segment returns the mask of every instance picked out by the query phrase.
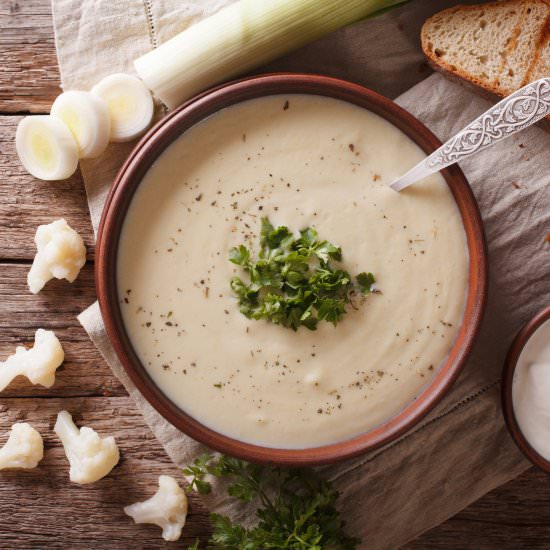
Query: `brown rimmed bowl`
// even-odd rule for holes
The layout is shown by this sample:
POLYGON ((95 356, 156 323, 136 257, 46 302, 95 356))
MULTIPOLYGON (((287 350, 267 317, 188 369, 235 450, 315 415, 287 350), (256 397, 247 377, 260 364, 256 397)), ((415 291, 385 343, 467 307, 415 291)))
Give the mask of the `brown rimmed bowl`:
POLYGON ((200 121, 221 109, 249 99, 278 94, 309 94, 326 96, 346 101, 376 113, 401 130, 428 154, 440 146, 441 142, 419 121, 392 101, 356 84, 323 76, 302 74, 270 74, 229 83, 199 96, 171 113, 159 123, 139 142, 118 174, 105 205, 99 231, 96 258, 96 289, 108 336, 126 372, 151 405, 173 425, 193 438, 216 450, 251 461, 296 466, 330 463, 364 453, 397 438, 417 423, 440 401, 460 373, 467 359, 479 328, 486 301, 487 285, 487 255, 482 222, 476 202, 462 171, 456 165, 442 171, 460 211, 467 239, 470 260, 468 295, 463 322, 455 342, 446 360, 421 394, 398 414, 370 431, 345 441, 313 448, 297 449, 275 449, 242 442, 212 430, 184 412, 167 398, 150 378, 131 345, 122 320, 116 281, 118 242, 124 219, 134 193, 148 169, 170 144, 185 131, 200 121))
POLYGON ((528 321, 518 333, 511 345, 506 358, 503 372, 501 392, 503 413, 507 426, 512 437, 519 448, 523 453, 533 464, 550 475, 550 462, 544 458, 532 447, 523 434, 516 419, 513 403, 513 383, 516 367, 521 354, 530 339, 540 326, 550 319, 550 305, 535 315, 530 321, 528 321))

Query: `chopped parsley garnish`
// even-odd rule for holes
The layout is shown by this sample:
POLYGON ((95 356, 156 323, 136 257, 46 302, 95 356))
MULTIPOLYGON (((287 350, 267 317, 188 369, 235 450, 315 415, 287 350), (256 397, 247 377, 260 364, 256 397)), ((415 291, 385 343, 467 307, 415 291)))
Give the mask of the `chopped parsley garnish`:
POLYGON ((249 283, 237 276, 232 279, 231 287, 238 300, 240 311, 250 319, 265 319, 296 331, 301 325, 314 331, 319 321, 324 320, 336 325, 346 312, 346 306, 352 302, 353 296, 358 294, 367 295, 373 290, 375 279, 372 273, 362 272, 353 279, 347 271, 333 266, 337 262, 342 262, 342 250, 328 241, 319 239, 316 231, 312 228, 303 229, 298 238, 285 226, 274 227, 267 218, 263 218, 260 237, 260 249, 257 260, 253 258, 249 249, 243 245, 230 249, 229 261, 242 267, 249 277, 249 283))
MULTIPOLYGON (((211 514, 213 531, 205 548, 215 550, 264 550, 268 549, 311 550, 331 549, 338 550, 353 550, 360 544, 360 540, 350 537, 345 531, 345 525, 336 506, 339 494, 329 481, 322 479, 314 469, 290 469, 253 464, 223 455, 216 458, 208 454, 201 456, 182 472, 191 478, 189 490, 195 489, 202 494, 210 493, 212 488, 205 476, 210 475, 228 480, 227 491, 229 496, 243 502, 257 502, 256 516, 258 521, 254 527, 247 527, 231 521, 228 517, 218 514, 211 514)), ((200 542, 196 542, 189 550, 197 549, 200 542)))

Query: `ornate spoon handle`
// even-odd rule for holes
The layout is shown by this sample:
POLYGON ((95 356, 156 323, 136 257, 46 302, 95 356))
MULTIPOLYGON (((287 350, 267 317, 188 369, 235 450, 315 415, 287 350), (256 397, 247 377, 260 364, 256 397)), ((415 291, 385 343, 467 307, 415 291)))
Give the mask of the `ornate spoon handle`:
POLYGON ((467 157, 471 156, 488 147, 528 127, 550 114, 550 78, 543 78, 529 84, 502 100, 476 119, 429 156, 402 176, 396 179, 390 186, 394 191, 399 191, 421 179, 467 157))

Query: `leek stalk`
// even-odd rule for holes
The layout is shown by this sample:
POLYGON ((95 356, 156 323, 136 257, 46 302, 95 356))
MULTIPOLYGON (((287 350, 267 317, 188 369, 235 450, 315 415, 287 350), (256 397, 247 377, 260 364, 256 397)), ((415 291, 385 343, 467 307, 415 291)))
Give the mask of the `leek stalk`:
POLYGON ((396 5, 401 4, 404 0, 240 0, 185 30, 152 51, 135 60, 134 65, 139 76, 158 98, 170 108, 175 108, 195 94, 217 83, 252 69, 333 31, 396 5))

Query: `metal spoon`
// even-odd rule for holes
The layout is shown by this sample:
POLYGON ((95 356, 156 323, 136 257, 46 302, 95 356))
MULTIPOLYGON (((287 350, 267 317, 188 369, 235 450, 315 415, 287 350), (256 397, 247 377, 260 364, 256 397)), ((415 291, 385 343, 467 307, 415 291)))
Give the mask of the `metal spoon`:
POLYGON ((550 114, 550 78, 542 78, 527 85, 502 100, 468 125, 429 156, 402 176, 393 181, 390 187, 396 191, 400 191, 421 179, 463 159, 469 157, 490 146, 530 126, 550 114))

